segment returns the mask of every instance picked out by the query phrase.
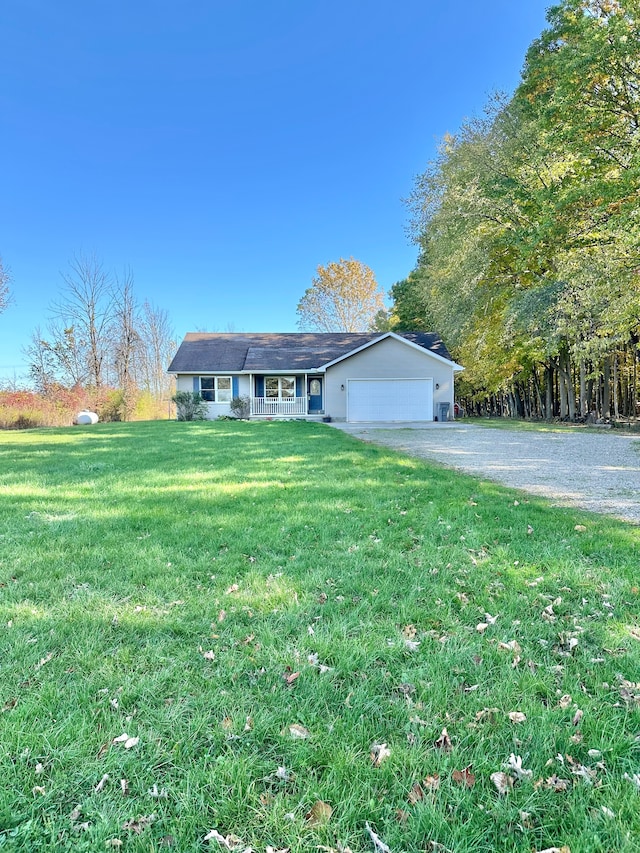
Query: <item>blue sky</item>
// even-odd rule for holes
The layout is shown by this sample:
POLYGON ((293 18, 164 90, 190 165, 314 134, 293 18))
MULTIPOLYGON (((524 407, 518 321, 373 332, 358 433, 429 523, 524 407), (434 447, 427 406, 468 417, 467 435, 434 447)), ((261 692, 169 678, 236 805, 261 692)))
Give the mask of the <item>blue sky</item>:
POLYGON ((544 27, 547 0, 458 0, 454 4, 427 0, 127 0, 2 0, 0 7, 0 158, 0 254, 13 276, 14 304, 0 316, 0 381, 26 373, 23 349, 36 326, 46 327, 51 302, 60 295, 63 273, 75 254, 94 254, 115 272, 133 271, 137 295, 167 310, 179 340, 188 330, 295 331, 297 304, 320 264, 352 256, 371 266, 385 291, 414 267, 417 252, 406 236, 407 212, 403 202, 445 132, 455 132, 464 118, 479 113, 493 90, 514 90, 527 47, 544 27))

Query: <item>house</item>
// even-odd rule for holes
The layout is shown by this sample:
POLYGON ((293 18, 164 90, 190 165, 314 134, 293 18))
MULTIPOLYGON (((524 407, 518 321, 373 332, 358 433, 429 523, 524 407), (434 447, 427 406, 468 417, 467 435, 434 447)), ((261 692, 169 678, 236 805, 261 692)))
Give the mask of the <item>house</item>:
POLYGON ((449 420, 454 414, 454 373, 464 369, 453 361, 442 341, 433 333, 256 333, 188 333, 167 371, 176 375, 177 391, 199 391, 208 404, 210 418, 228 414, 232 398, 242 396, 250 398, 250 418, 327 418, 352 422, 449 420))

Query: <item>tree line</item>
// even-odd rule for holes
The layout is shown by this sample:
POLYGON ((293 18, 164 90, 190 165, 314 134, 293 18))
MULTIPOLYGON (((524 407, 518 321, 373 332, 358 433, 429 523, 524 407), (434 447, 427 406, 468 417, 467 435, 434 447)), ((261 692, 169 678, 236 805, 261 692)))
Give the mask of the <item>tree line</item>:
POLYGON ((482 117, 466 121, 457 133, 443 138, 437 156, 416 180, 408 202, 411 213, 410 231, 420 250, 417 266, 406 279, 393 285, 389 328, 438 330, 465 371, 459 387, 466 407, 472 412, 569 419, 636 415, 639 403, 638 385, 640 329, 640 3, 636 0, 564 0, 547 11, 548 26, 528 49, 519 86, 511 97, 494 96, 482 117))
POLYGON ((43 395, 55 394, 58 388, 82 387, 89 390, 97 408, 109 406, 108 417, 127 420, 132 414, 140 395, 145 393, 157 402, 168 399, 172 380, 165 372, 175 348, 175 337, 167 312, 147 301, 140 302, 135 292, 133 274, 129 271, 120 276, 106 269, 100 260, 94 256, 80 255, 70 262, 68 271, 62 274, 63 284, 58 297, 50 306, 46 329, 36 328, 25 351, 29 366, 29 375, 35 389, 43 395))

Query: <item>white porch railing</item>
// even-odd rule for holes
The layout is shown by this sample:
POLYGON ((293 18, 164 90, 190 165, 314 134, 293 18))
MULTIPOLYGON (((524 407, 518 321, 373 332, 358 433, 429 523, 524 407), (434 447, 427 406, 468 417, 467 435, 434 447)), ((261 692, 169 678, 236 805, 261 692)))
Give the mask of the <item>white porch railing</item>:
POLYGON ((253 397, 251 401, 251 415, 282 416, 302 415, 306 414, 306 407, 307 401, 306 397, 283 398, 253 397))

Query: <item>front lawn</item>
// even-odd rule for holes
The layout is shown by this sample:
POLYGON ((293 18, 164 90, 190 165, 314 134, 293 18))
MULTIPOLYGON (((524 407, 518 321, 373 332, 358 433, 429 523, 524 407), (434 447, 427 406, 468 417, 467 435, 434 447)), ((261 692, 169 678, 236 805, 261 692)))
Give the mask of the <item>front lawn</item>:
POLYGON ((637 851, 640 834, 640 529, 604 518, 552 507, 539 500, 358 441, 326 426, 306 423, 160 422, 0 434, 0 849, 27 851, 296 851, 457 851, 637 851))

